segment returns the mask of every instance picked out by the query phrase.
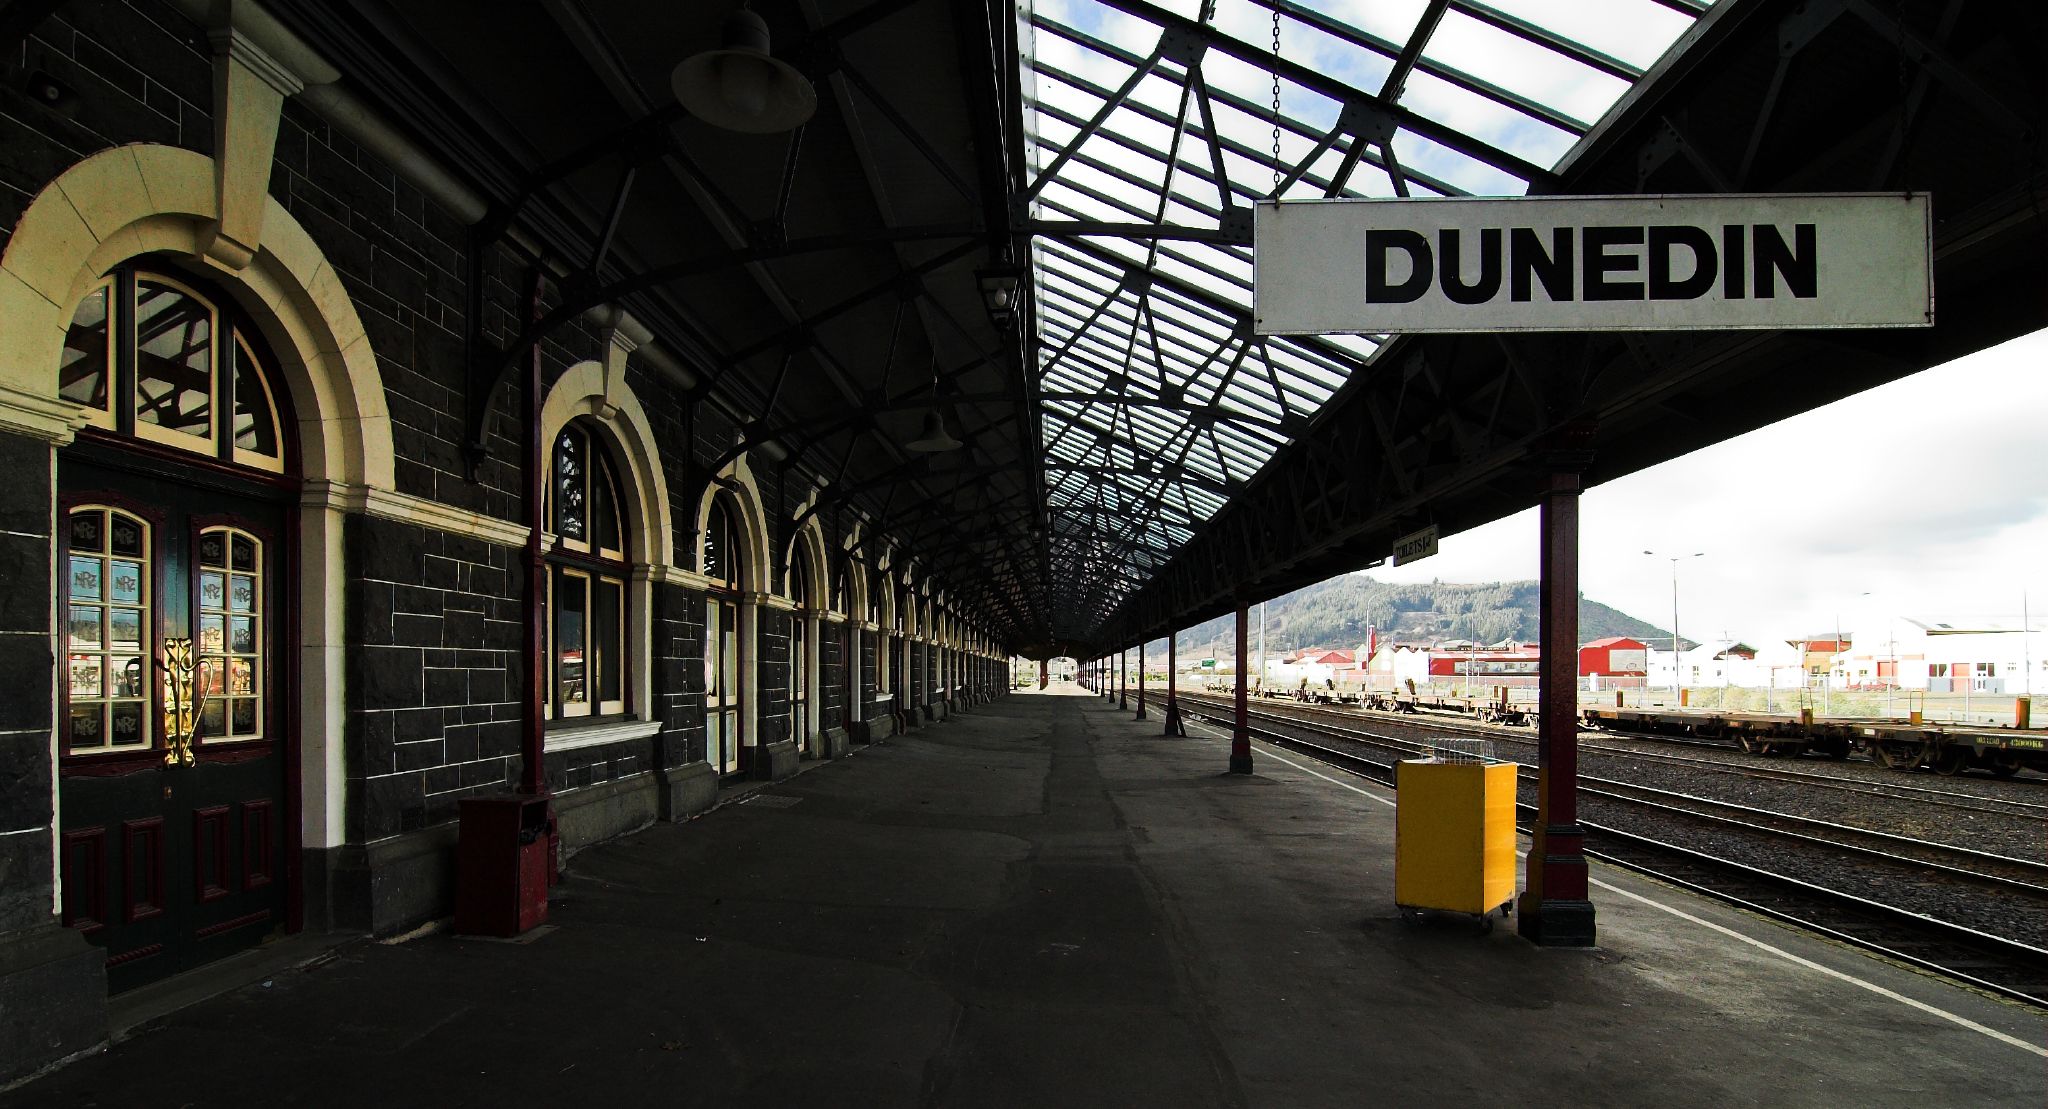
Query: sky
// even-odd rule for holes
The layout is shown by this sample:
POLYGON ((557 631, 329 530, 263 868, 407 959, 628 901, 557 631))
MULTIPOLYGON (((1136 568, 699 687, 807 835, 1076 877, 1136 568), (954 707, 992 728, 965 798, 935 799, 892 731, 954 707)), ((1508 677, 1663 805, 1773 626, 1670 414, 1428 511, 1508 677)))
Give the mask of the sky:
MULTIPOLYGON (((2020 623, 2024 597, 2035 627, 2048 627, 2048 462, 2042 450, 2048 394, 2048 330, 1930 369, 1586 491, 1581 506, 1581 588, 1586 596, 1668 629, 1672 610, 1672 563, 1642 551, 1687 556, 1678 565, 1679 632, 1689 640, 1728 636, 1750 642, 1801 635, 1863 628, 1867 637, 1893 618, 2020 623), (1815 452, 1829 449, 1839 462, 1817 465, 1815 452)), ((1537 513, 1532 509, 1441 541, 1440 554, 1408 565, 1366 571, 1376 580, 1472 582, 1537 576, 1537 513)))

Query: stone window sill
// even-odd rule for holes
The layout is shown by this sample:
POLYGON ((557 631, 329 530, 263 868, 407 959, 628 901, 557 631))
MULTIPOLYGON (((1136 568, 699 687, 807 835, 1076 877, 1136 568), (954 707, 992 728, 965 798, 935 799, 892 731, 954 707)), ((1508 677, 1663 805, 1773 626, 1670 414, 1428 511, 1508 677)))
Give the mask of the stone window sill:
POLYGON ((605 744, 651 737, 659 731, 658 721, 629 720, 583 725, 552 724, 546 734, 544 748, 546 752, 566 751, 605 744))

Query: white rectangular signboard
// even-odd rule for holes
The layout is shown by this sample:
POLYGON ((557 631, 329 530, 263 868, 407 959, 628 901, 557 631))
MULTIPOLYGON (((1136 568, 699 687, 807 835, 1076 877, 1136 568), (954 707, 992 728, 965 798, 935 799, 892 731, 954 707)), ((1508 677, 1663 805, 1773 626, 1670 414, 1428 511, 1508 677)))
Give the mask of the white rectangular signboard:
POLYGON ((1286 334, 1839 328, 1932 326, 1931 213, 1928 194, 1812 194, 1466 198, 1260 202, 1255 209, 1254 316, 1258 335, 1286 334))
POLYGON ((1398 566, 1425 558, 1438 552, 1439 530, 1435 524, 1421 530, 1402 537, 1394 542, 1391 558, 1392 565, 1398 566))

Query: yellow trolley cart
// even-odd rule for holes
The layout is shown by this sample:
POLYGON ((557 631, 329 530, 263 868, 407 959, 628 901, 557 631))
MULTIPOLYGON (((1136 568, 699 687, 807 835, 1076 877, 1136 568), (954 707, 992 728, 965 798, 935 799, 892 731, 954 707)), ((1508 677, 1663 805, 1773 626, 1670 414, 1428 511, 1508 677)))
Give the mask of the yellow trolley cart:
POLYGON ((1496 909, 1504 919, 1511 911, 1516 885, 1515 819, 1517 764, 1483 762, 1475 742, 1472 750, 1444 750, 1435 758, 1403 761, 1398 766, 1396 828, 1396 901, 1407 921, 1416 921, 1428 910, 1472 914, 1485 932, 1491 930, 1496 909))

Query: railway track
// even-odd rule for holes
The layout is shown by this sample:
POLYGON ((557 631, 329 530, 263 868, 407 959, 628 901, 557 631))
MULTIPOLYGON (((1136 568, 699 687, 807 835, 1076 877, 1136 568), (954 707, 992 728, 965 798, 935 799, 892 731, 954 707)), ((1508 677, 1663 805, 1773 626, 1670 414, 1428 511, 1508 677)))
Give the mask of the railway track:
MULTIPOLYGON (((2031 1005, 2048 1008, 2048 950, 1963 924, 1672 841, 1676 837, 1581 820, 1590 833, 1588 855, 2031 1005)), ((1946 883, 1974 898, 2001 897, 2033 915, 2048 909, 2048 866, 1880 833, 1841 834, 1845 829, 1785 823, 1785 816, 1698 798, 1596 779, 1581 790, 1598 804, 1645 809, 1667 824, 1712 824, 1719 835, 1740 827, 1740 835, 1773 838, 1781 851, 1831 852, 1838 867, 1844 852, 1852 856, 1867 885, 1911 880, 1922 885, 1946 883)), ((1400 756, 1429 753, 1429 741, 1387 736, 1256 710, 1251 721, 1254 736, 1391 787, 1400 756), (1358 747, 1387 751, 1391 759, 1371 758, 1358 747)), ((1229 726, 1228 711, 1204 700, 1185 709, 1192 717, 1229 726)), ((1518 816, 1525 824, 1536 816, 1534 805, 1518 803, 1518 816)))
MULTIPOLYGON (((1725 751, 1736 757, 1720 759, 1650 751, 1598 741, 1598 737, 1614 735, 1600 730, 1580 729, 1580 750, 1613 757, 1683 766, 1759 780, 1786 782, 1809 787, 2003 816, 2033 817, 2048 822, 2048 804, 1964 790, 1944 789, 1903 782, 1881 782, 1812 770, 1756 764, 1763 756, 1747 756, 1737 744, 1685 738, 1648 735, 1620 737, 1635 743, 1683 746, 1725 751)), ((1474 722, 1439 721, 1354 709, 1283 702, 1258 704, 1260 711, 1314 720, 1327 719, 1350 723, 1369 722, 1380 727, 1440 732, 1453 735, 1476 736, 1534 748, 1538 741, 1527 729, 1474 722)), ((1181 698, 1211 706, 1230 704, 1213 696, 1181 694, 1181 698)))

